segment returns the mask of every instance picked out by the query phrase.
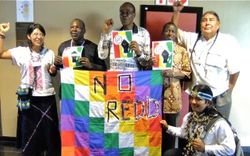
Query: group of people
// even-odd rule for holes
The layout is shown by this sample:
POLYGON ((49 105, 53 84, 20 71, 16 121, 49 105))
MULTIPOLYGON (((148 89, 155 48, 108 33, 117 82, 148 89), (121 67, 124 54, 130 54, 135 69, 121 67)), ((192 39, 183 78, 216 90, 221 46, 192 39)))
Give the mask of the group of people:
MULTIPOLYGON (((174 43, 174 48, 173 69, 163 71, 164 82, 163 101, 163 120, 160 122, 169 135, 163 138, 163 150, 164 155, 169 155, 169 151, 164 151, 173 148, 175 137, 170 137, 174 135, 188 139, 187 145, 182 149, 174 150, 170 151, 170 155, 174 153, 182 155, 232 155, 235 149, 234 138, 229 126, 224 119, 215 123, 213 128, 208 133, 205 138, 201 139, 204 128, 209 121, 219 115, 228 118, 230 112, 231 102, 231 93, 239 74, 239 67, 235 60, 235 56, 233 52, 239 49, 237 42, 232 36, 219 32, 220 24, 219 16, 214 12, 210 11, 203 14, 200 24, 201 28, 199 33, 186 32, 182 30, 178 29, 178 19, 183 6, 180 2, 175 2, 173 6, 174 10, 172 21, 165 24, 162 30, 162 40, 172 40, 174 43), (191 83, 188 90, 190 103, 192 111, 185 116, 181 128, 175 128, 179 113, 182 107, 182 100, 181 93, 182 89, 181 82, 182 79, 190 79, 191 83)), ((20 66, 21 78, 20 88, 27 88, 31 89, 30 104, 28 107, 19 106, 20 124, 20 135, 22 151, 22 156, 35 156, 39 155, 46 150, 49 156, 60 156, 60 137, 54 87, 52 86, 51 77, 56 75, 58 68, 62 68, 62 56, 64 51, 76 46, 83 47, 82 55, 79 59, 81 66, 76 69, 89 70, 98 70, 102 71, 109 70, 132 71, 140 70, 145 67, 145 64, 152 66, 152 60, 150 46, 150 37, 149 33, 146 29, 136 25, 134 21, 136 14, 135 6, 129 2, 125 2, 120 7, 120 19, 122 26, 118 30, 132 30, 132 40, 128 47, 135 53, 134 58, 114 58, 114 49, 111 38, 111 29, 114 23, 112 19, 107 19, 104 23, 100 40, 98 45, 84 38, 86 31, 84 22, 80 19, 73 19, 70 25, 70 30, 71 38, 60 45, 58 50, 58 54, 56 57, 53 51, 45 47, 44 40, 46 33, 42 25, 35 23, 30 25, 27 30, 28 47, 18 47, 7 50, 4 49, 4 44, 5 34, 10 28, 10 23, 0 23, 0 58, 5 59, 11 59, 14 65, 20 66), (125 63, 120 64, 121 61, 125 63)))
MULTIPOLYGON (((178 29, 178 33, 176 33, 178 40, 178 44, 183 45, 187 51, 192 71, 191 77, 187 91, 189 94, 189 103, 191 107, 191 112, 185 115, 180 127, 176 127, 176 117, 168 112, 165 112, 165 98, 167 100, 171 99, 171 96, 165 96, 166 89, 164 93, 164 107, 163 114, 166 114, 166 119, 159 122, 163 125, 165 131, 170 135, 177 136, 186 140, 185 145, 177 148, 174 147, 174 138, 170 139, 170 143, 167 143, 165 148, 167 150, 162 152, 164 156, 181 155, 194 156, 205 155, 214 155, 218 156, 233 155, 236 147, 233 133, 229 124, 228 120, 231 108, 231 94, 237 80, 240 70, 237 56, 235 52, 240 50, 239 45, 235 38, 228 34, 224 34, 219 31, 221 22, 217 13, 213 11, 207 11, 202 16, 200 23, 200 30, 198 33, 188 32, 178 29), (219 116, 223 119, 221 120, 216 120, 211 129, 206 130, 207 125, 219 116)), ((184 6, 179 0, 173 3, 173 11, 172 21, 176 27, 178 24, 180 13, 184 6)), ((189 76, 186 72, 185 76, 189 76)))

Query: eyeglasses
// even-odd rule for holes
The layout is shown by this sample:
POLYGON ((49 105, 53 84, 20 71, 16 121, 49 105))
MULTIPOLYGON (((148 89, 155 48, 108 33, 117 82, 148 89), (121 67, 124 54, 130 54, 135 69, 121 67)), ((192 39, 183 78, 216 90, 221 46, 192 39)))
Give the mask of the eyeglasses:
POLYGON ((42 33, 32 33, 31 35, 35 37, 44 37, 44 34, 42 33))

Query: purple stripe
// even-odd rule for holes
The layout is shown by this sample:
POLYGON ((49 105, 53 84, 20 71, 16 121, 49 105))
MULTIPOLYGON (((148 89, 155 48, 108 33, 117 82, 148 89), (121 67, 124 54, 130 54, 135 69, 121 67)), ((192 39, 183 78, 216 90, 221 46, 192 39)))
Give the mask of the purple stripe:
POLYGON ((74 123, 74 117, 69 115, 61 115, 61 131, 69 131, 67 130, 72 131, 74 131, 74 126, 75 128, 74 123))

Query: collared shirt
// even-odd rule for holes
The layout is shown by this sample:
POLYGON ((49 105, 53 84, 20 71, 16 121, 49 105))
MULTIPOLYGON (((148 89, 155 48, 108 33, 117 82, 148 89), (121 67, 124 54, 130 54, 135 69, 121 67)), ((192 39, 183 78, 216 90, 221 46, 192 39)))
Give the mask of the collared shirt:
MULTIPOLYGON (((132 40, 137 42, 139 44, 139 48, 142 53, 140 57, 135 56, 134 58, 115 58, 114 53, 114 48, 112 43, 111 42, 111 32, 108 34, 101 34, 101 38, 99 43, 98 46, 98 54, 99 58, 108 60, 109 66, 109 70, 116 71, 136 71, 138 70, 137 61, 148 60, 150 59, 150 36, 147 30, 141 27, 137 27, 134 23, 133 29, 132 40)), ((122 27, 121 29, 118 30, 122 30, 122 27)))
POLYGON ((191 65, 193 73, 193 85, 198 84, 206 84, 212 89, 214 96, 219 95, 228 90, 229 86, 229 82, 230 74, 236 73, 240 71, 240 57, 239 59, 241 49, 238 43, 234 37, 228 34, 218 33, 218 36, 212 38, 208 40, 201 36, 195 45, 198 35, 197 33, 186 32, 179 29, 179 41, 185 45, 189 52, 189 56, 191 59, 191 65))

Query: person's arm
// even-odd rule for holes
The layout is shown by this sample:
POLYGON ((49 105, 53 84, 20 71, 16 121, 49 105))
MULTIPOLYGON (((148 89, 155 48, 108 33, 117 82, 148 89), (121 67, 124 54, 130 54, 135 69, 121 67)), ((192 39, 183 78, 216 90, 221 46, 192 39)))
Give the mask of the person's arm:
POLYGON ((184 138, 186 135, 185 127, 186 127, 188 120, 188 119, 190 115, 190 113, 189 113, 185 115, 183 119, 181 127, 177 127, 166 124, 168 123, 164 120, 161 120, 160 122, 165 128, 166 126, 166 132, 170 134, 175 136, 184 138))
MULTIPOLYGON (((196 35, 196 33, 190 34, 192 33, 186 32, 180 29, 179 24, 180 13, 184 7, 183 3, 180 1, 176 1, 175 3, 174 1, 173 8, 173 14, 171 19, 171 23, 172 22, 176 25, 178 29, 177 34, 177 43, 184 46, 186 48, 188 48, 188 45, 186 45, 192 41, 193 42, 194 42, 192 38, 191 37, 195 35, 196 36, 199 34, 196 35)), ((196 39, 198 37, 194 38, 196 39)))
POLYGON ((58 49, 58 53, 56 57, 55 55, 54 62, 55 67, 56 65, 57 70, 60 70, 58 69, 63 68, 62 59, 62 54, 65 47, 63 46, 63 42, 59 47, 58 49))
POLYGON ((54 77, 55 76, 57 75, 57 68, 54 63, 55 59, 55 56, 53 50, 51 53, 51 60, 49 62, 48 67, 48 71, 50 75, 54 77))
POLYGON ((234 139, 234 135, 228 123, 224 120, 218 120, 214 125, 213 130, 212 128, 210 133, 209 131, 204 141, 205 145, 205 151, 203 151, 209 155, 223 156, 228 155, 233 155, 234 152, 236 148, 235 140, 234 139), (213 143, 206 143, 206 139, 207 141, 211 141, 212 139, 213 143), (214 134, 209 134, 212 133, 214 134))
POLYGON ((166 130, 166 132, 173 134, 171 135, 180 136, 181 134, 181 128, 180 127, 176 127, 169 125, 168 124, 166 121, 167 120, 161 120, 160 122, 165 130, 166 130))
POLYGON ((173 14, 171 20, 178 28, 180 13, 181 11, 184 7, 183 3, 180 1, 175 1, 173 4, 173 14))
POLYGON ((236 72, 238 73, 230 74, 229 83, 229 89, 232 90, 233 90, 234 87, 236 83, 240 72, 236 72))
POLYGON ((9 32, 10 26, 10 24, 8 23, 1 23, 0 26, 0 58, 3 59, 11 59, 11 55, 10 51, 6 50, 4 50, 4 41, 6 37, 5 34, 8 30, 9 32))
POLYGON ((102 29, 101 38, 98 45, 98 57, 101 59, 106 59, 109 55, 111 43, 110 39, 110 35, 109 32, 112 27, 114 23, 112 19, 107 19, 106 21, 105 19, 104 25, 102 29))
POLYGON ((57 69, 55 65, 53 64, 51 65, 49 65, 48 71, 51 76, 54 77, 57 75, 57 69))

